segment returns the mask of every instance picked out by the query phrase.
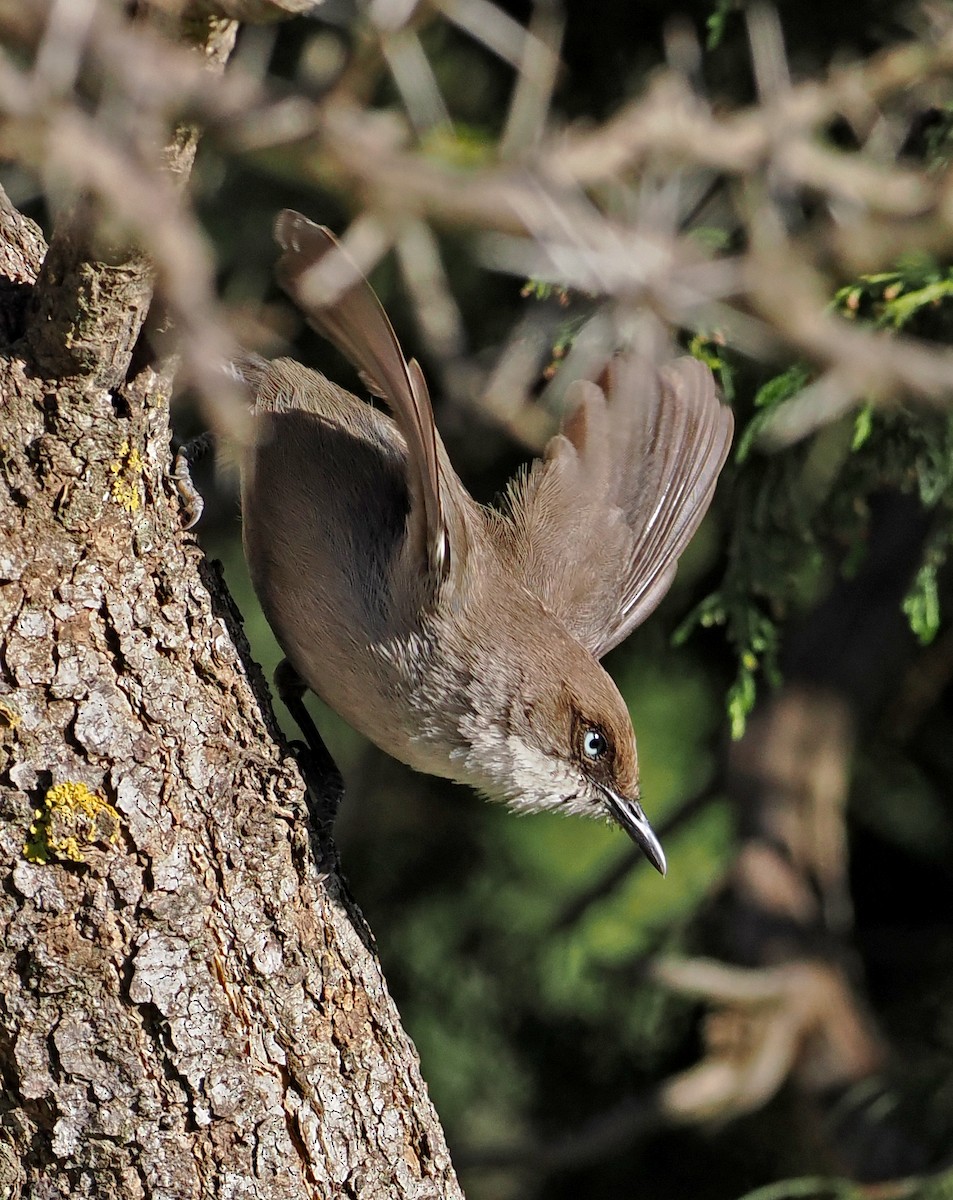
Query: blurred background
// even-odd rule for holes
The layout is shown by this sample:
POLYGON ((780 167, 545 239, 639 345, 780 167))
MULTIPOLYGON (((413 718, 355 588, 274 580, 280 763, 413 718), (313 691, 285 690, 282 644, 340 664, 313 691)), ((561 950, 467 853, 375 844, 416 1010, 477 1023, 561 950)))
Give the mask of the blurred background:
MULTIPOLYGON (((698 1200, 796 1195, 951 1196, 953 1188, 953 930, 953 630, 949 622, 953 434, 949 343, 953 317, 949 6, 865 1, 751 7, 729 1, 371 4, 329 0, 306 17, 242 30, 229 73, 252 81, 267 103, 209 118, 192 185, 197 218, 214 248, 217 289, 235 339, 267 356, 287 352, 359 391, 350 369, 303 324, 272 282, 274 213, 291 206, 353 238, 407 352, 422 359, 452 462, 478 499, 489 502, 556 429, 565 382, 593 371, 618 336, 659 336, 711 363, 736 414, 737 442, 708 516, 660 610, 607 659, 638 729, 645 807, 669 854, 669 877, 660 880, 617 829, 551 815, 519 819, 449 784, 415 775, 374 750, 316 702, 313 710, 348 784, 336 831, 345 876, 375 935, 387 978, 419 1055, 467 1194, 475 1200, 690 1196, 698 1200)), ((244 572, 236 491, 226 464, 195 469, 207 505, 197 538, 224 569, 256 658, 269 674, 280 657, 244 572)), ((3 181, 14 201, 44 222, 48 213, 33 173, 11 166, 3 181)), ((203 428, 209 410, 190 402, 188 355, 176 421, 182 438, 203 428)))

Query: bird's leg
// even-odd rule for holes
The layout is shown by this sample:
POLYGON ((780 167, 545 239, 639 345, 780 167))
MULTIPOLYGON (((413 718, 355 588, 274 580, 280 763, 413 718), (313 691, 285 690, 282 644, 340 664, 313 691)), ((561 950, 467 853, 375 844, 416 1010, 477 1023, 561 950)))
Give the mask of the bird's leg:
POLYGON ((274 680, 277 692, 301 731, 307 744, 294 743, 309 788, 315 799, 322 798, 322 811, 316 814, 327 827, 332 825, 344 793, 344 783, 341 774, 322 737, 305 706, 303 699, 307 686, 287 659, 283 659, 275 669, 274 680))
POLYGON ((206 432, 180 445, 176 452, 171 477, 182 502, 185 517, 184 528, 189 530, 198 522, 204 509, 204 500, 196 488, 191 476, 191 466, 206 454, 213 447, 213 438, 211 433, 206 432))

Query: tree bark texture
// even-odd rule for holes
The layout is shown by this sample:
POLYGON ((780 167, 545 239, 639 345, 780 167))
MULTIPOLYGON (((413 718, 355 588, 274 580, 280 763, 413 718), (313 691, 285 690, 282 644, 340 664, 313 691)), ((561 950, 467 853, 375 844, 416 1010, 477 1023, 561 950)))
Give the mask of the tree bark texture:
POLYGON ((59 246, 53 270, 40 271, 45 248, 39 232, 6 202, 0 208, 0 529, 0 1077, 0 1197, 299 1198, 461 1196, 414 1051, 387 992, 371 937, 335 873, 324 875, 334 851, 312 826, 297 766, 278 743, 261 679, 248 665, 239 625, 218 581, 180 525, 178 505, 166 484, 169 457, 168 374, 134 350, 149 298, 149 265, 135 256, 106 265, 59 246), (81 298, 85 327, 80 354, 49 352, 81 298))

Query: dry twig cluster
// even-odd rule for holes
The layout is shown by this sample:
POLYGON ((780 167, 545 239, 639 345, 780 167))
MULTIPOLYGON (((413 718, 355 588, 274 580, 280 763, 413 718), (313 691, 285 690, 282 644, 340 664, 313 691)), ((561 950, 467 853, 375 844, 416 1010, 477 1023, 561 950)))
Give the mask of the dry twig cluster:
MULTIPOLYGON (((953 27, 944 6, 920 7, 918 35, 864 62, 836 66, 822 80, 790 81, 778 19, 768 7, 751 8, 747 22, 759 102, 739 111, 718 112, 697 86, 698 48, 683 29, 672 34, 668 67, 604 124, 584 129, 561 122, 552 100, 560 72, 560 23, 544 5, 526 30, 486 0, 448 0, 431 8, 380 1, 367 7, 352 58, 320 98, 275 87, 252 54, 226 72, 163 36, 161 20, 130 19, 106 0, 77 4, 54 0, 27 6, 0 2, 0 153, 30 172, 55 207, 91 193, 100 224, 142 248, 155 263, 157 287, 177 326, 184 378, 211 399, 223 390, 214 364, 231 350, 226 321, 214 295, 212 255, 187 198, 164 172, 169 130, 187 141, 196 122, 225 154, 283 156, 283 171, 339 193, 354 213, 345 241, 366 269, 393 247, 423 326, 438 350, 458 350, 466 343, 434 230, 459 225, 480 234, 479 251, 489 266, 609 298, 629 332, 649 313, 763 357, 791 348, 817 365, 818 379, 762 433, 768 443, 796 440, 862 398, 888 399, 904 394, 939 401, 953 391, 953 357, 941 348, 860 328, 827 306, 837 284, 907 253, 943 254, 953 242, 953 186, 948 168, 930 173, 905 164, 900 153, 915 117, 949 99, 953 27), (511 108, 499 146, 463 165, 453 149, 453 129, 424 48, 423 32, 434 21, 454 24, 514 68, 511 108), (694 231, 709 211, 731 238, 731 251, 711 251, 694 231), (386 73, 403 103, 384 111, 363 102, 386 73)), ((538 366, 513 342, 483 386, 504 417, 538 438, 538 426, 520 410, 538 366)), ((201 10, 259 20, 321 7, 257 0, 246 5, 202 4, 201 10)), ((612 337, 601 312, 578 340, 577 365, 584 369, 612 337)))

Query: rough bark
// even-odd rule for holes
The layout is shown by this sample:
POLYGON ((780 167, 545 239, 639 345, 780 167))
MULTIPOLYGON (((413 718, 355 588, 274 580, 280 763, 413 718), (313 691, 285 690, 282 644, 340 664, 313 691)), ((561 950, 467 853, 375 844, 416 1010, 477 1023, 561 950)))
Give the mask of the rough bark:
POLYGON ((150 265, 135 255, 109 264, 90 258, 74 223, 42 271, 43 237, 5 201, 0 207, 0 801, 0 1197, 107 1196, 178 1200, 194 1197, 455 1197, 461 1194, 415 1056, 386 988, 370 935, 336 873, 325 874, 334 850, 312 823, 297 766, 278 741, 260 676, 249 665, 236 613, 181 522, 166 482, 169 461, 168 374, 133 351, 150 296, 150 265))

